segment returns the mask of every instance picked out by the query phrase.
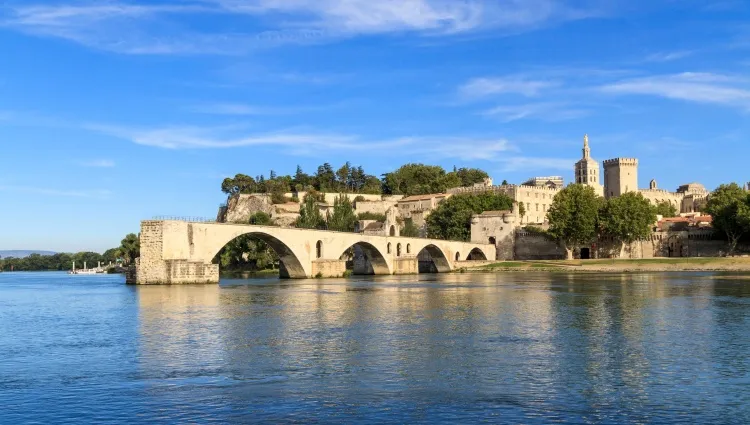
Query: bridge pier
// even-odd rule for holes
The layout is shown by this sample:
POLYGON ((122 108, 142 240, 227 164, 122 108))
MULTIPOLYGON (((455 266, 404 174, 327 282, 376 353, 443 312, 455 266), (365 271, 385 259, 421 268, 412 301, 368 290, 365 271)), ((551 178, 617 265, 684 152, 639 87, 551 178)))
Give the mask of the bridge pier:
POLYGON ((419 266, 417 257, 407 257, 405 258, 397 258, 393 260, 393 266, 394 270, 393 274, 403 275, 404 274, 419 274, 419 266))
POLYGON ((346 260, 312 260, 312 277, 321 278, 344 277, 346 270, 346 260))

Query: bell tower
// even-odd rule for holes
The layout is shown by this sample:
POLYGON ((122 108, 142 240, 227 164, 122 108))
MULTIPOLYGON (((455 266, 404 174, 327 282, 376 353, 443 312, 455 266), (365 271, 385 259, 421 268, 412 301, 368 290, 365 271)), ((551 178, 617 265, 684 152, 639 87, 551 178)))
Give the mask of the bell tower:
POLYGON ((591 157, 591 152, 588 135, 586 134, 583 139, 582 159, 575 164, 575 184, 582 184, 593 187, 598 196, 602 196, 604 192, 600 182, 599 163, 591 157))

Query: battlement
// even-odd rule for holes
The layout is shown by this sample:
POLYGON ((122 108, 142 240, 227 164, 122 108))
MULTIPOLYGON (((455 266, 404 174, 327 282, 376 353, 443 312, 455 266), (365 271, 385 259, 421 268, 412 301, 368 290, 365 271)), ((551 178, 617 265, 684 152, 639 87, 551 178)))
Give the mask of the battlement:
POLYGON ((638 158, 614 158, 612 159, 604 160, 603 164, 605 167, 610 166, 622 165, 629 166, 638 166, 638 158))

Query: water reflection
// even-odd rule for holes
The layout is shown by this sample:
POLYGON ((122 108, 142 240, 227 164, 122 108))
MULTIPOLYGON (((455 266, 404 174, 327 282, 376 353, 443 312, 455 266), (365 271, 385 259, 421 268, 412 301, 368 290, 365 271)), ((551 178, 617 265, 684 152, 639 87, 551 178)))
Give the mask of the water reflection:
POLYGON ((374 422, 464 422, 487 418, 495 422, 549 423, 555 421, 625 423, 748 423, 750 367, 750 278, 735 275, 700 273, 597 275, 529 274, 461 274, 294 281, 267 280, 224 280, 221 286, 163 286, 125 287, 118 283, 89 286, 48 285, 37 298, 28 298, 29 286, 0 286, 0 327, 5 335, 0 341, 0 395, 13 405, 7 416, 17 423, 31 421, 68 423, 140 418, 154 422, 374 422), (48 330, 33 311, 54 312, 57 322, 48 330), (31 407, 41 392, 50 408, 41 413, 31 407), (82 312, 81 297, 84 293, 100 307, 82 312), (66 333, 75 335, 76 345, 52 344, 66 333), (85 381, 55 380, 54 375, 86 377, 85 381), (26 344, 23 334, 35 335, 34 345, 26 344), (23 344, 34 349, 33 355, 22 352, 23 344), (66 364, 64 373, 49 365, 66 364), (47 354, 41 347, 61 347, 47 354))

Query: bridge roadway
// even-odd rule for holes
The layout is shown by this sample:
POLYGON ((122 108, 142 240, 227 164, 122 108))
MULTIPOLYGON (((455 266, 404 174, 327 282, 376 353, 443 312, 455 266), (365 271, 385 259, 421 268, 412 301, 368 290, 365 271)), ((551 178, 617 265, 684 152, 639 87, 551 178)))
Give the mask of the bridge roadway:
POLYGON ((135 276, 130 277, 129 283, 146 284, 172 284, 219 283, 219 266, 211 263, 215 256, 228 242, 242 235, 250 235, 264 241, 271 246, 280 257, 280 277, 294 278, 335 277, 342 276, 346 269, 346 251, 355 246, 360 247, 367 261, 364 268, 355 269, 355 273, 383 275, 419 273, 417 256, 424 248, 431 256, 438 272, 448 272, 454 269, 457 263, 473 258, 495 259, 497 249, 494 245, 418 238, 373 236, 363 234, 267 226, 179 221, 175 220, 150 220, 141 222, 140 247, 141 257, 137 260, 135 276))

